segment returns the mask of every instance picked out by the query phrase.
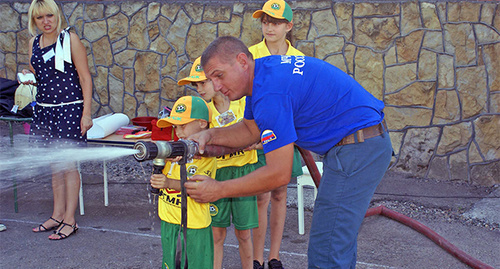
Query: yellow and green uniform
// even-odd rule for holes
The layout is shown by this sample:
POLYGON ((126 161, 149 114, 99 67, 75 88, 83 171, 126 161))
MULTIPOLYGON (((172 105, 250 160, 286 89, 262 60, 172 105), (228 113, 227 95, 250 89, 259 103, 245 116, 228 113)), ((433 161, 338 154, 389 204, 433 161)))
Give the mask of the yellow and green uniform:
MULTIPOLYGON (((187 196, 187 251, 188 263, 190 268, 212 268, 213 264, 213 235, 211 225, 211 219, 209 207, 209 203, 199 203, 187 196)), ((173 189, 161 189, 161 195, 159 196, 158 211, 159 216, 162 221, 161 230, 161 236, 163 253, 162 268, 175 268, 175 258, 177 243, 177 237, 181 236, 181 240, 185 240, 179 233, 181 220, 181 192, 173 189)), ((212 157, 203 157, 200 159, 194 159, 186 165, 187 174, 188 178, 194 175, 203 175, 212 177, 216 176, 216 158, 212 157)), ((163 171, 166 176, 171 179, 180 180, 180 165, 172 162, 167 162, 163 171)), ((180 262, 184 263, 183 258, 180 262)))
MULTIPOLYGON (((249 46, 249 50, 252 54, 254 59, 262 58, 263 57, 270 56, 271 54, 265 42, 265 38, 260 42, 250 47, 249 46)), ((286 55, 304 56, 304 54, 300 51, 293 47, 289 41, 285 40, 288 45, 288 49, 286 53, 286 55)))
MULTIPOLYGON (((210 204, 210 211, 212 218, 212 226, 224 228, 229 227, 232 222, 237 230, 245 230, 258 227, 258 213, 256 196, 245 197, 224 198, 210 204)), ((241 177, 255 170, 254 165, 258 159, 256 150, 247 151, 241 150, 237 152, 217 157, 217 174, 215 178, 219 182, 241 177)), ((208 104, 212 111, 212 118, 210 124, 210 128, 226 127, 243 120, 246 99, 245 97, 235 101, 231 101, 229 108, 226 112, 221 113, 217 110, 212 101, 208 104)))
MULTIPOLYGON (((231 101, 229 108, 226 112, 219 113, 212 102, 208 103, 208 104, 212 111, 212 119, 210 123, 210 128, 226 127, 243 120, 244 113, 246 101, 246 96, 240 99, 235 101, 231 101)), ((252 164, 257 162, 257 155, 256 150, 246 151, 241 150, 235 153, 227 154, 226 155, 217 157, 217 168, 219 168, 234 166, 243 166, 247 164, 252 164)))

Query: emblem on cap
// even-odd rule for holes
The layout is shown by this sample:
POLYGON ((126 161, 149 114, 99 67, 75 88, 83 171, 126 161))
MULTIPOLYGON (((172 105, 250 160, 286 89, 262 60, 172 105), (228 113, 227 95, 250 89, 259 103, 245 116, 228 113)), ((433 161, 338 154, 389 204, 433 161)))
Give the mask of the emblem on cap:
POLYGON ((271 6, 271 8, 275 10, 279 10, 280 9, 280 5, 277 3, 273 3, 271 6))
POLYGON ((182 113, 186 111, 186 106, 184 104, 181 104, 177 105, 175 109, 176 113, 182 113))
POLYGON ((195 67, 195 71, 198 72, 202 72, 203 70, 202 66, 199 64, 195 67))

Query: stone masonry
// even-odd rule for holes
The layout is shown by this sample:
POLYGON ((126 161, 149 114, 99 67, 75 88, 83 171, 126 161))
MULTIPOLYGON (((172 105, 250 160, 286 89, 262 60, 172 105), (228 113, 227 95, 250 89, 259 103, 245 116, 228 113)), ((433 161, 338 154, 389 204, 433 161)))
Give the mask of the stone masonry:
MULTIPOLYGON (((294 13, 293 44, 307 55, 323 59, 350 74, 375 96, 386 103, 385 113, 395 153, 392 169, 420 177, 460 181, 489 186, 500 183, 500 4, 496 1, 324 1, 289 1, 294 13)), ((67 22, 81 38, 87 49, 88 61, 94 83, 93 108, 94 117, 113 112, 123 112, 131 118, 138 116, 156 116, 162 106, 171 106, 179 96, 197 94, 194 88, 177 86, 176 81, 187 75, 192 63, 212 40, 219 36, 228 35, 239 37, 249 46, 261 40, 260 22, 251 16, 265 1, 128 1, 62 1, 61 6, 67 22)), ((15 79, 17 73, 28 64, 28 42, 30 38, 27 27, 29 1, 0 0, 0 77, 15 79)))

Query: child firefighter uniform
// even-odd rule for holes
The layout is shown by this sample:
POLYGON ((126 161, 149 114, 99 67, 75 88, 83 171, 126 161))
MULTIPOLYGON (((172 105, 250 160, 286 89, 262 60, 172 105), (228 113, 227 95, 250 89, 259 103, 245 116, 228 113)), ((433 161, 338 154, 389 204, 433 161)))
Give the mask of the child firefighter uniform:
MULTIPOLYGON (((192 122, 196 120, 205 120, 209 125, 212 115, 212 111, 204 100, 195 96, 184 96, 177 100, 169 117, 161 119, 157 122, 157 127, 181 126, 192 122)), ((181 224, 181 192, 173 189, 166 188, 161 190, 163 194, 160 196, 159 209, 159 216, 164 221, 173 224, 181 224)), ((209 212, 209 203, 197 203, 188 196, 187 200, 188 216, 187 228, 192 229, 207 228, 211 223, 211 218, 209 212)), ((193 159, 186 164, 187 175, 188 179, 194 175, 203 175, 212 177, 216 177, 216 159, 212 157, 203 157, 198 159, 193 159)), ((180 165, 176 162, 167 162, 163 172, 168 178, 180 180, 180 165)))
MULTIPOLYGON (((181 192, 173 189, 162 189, 159 204, 159 215, 162 220, 174 224, 181 224, 181 192)), ((187 227, 191 229, 207 228, 211 223, 211 218, 209 212, 209 203, 199 203, 195 202, 188 196, 187 202, 188 214, 187 221, 188 219, 187 227)), ((215 162, 217 161, 213 158, 202 158, 200 159, 195 159, 190 163, 186 163, 187 174, 188 178, 194 175, 203 175, 213 177, 216 175, 215 162)), ((169 178, 180 179, 180 165, 176 163, 172 162, 169 166, 165 166, 164 172, 169 178)))
MULTIPOLYGON (((198 203, 188 196, 183 200, 181 194, 181 171, 184 165, 178 164, 182 160, 168 158, 162 176, 152 175, 152 183, 161 185, 161 195, 159 196, 158 213, 161 220, 161 234, 163 254, 162 268, 176 268, 176 264, 180 261, 182 269, 187 264, 191 268, 212 268, 214 255, 213 236, 211 224, 212 220, 210 214, 209 203, 198 203), (177 242, 178 236, 182 231, 181 242, 181 250, 185 257, 178 262, 176 253, 178 246, 177 242), (182 216, 184 211, 187 216, 187 222, 182 216)), ((211 111, 206 102, 198 96, 184 96, 177 100, 169 117, 158 120, 157 126, 161 128, 173 125, 177 136, 182 140, 192 135, 208 128, 211 120, 211 111)), ((195 175, 202 175, 212 177, 216 177, 217 162, 215 157, 202 157, 186 160, 185 171, 188 179, 195 175)))

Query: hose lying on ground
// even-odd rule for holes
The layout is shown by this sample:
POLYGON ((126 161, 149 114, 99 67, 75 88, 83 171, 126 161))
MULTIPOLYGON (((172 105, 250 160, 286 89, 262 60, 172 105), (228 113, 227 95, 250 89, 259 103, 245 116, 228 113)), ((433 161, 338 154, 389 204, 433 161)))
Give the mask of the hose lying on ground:
POLYGON ((377 215, 381 215, 397 221, 421 233, 430 239, 435 243, 448 252, 464 263, 474 268, 494 269, 493 267, 478 260, 461 250, 438 234, 426 226, 419 222, 407 216, 397 212, 389 209, 382 205, 377 207, 368 209, 365 218, 370 216, 377 215))
MULTIPOLYGON (((397 221, 419 232, 427 237, 442 248, 462 262, 474 268, 487 269, 494 269, 493 267, 480 261, 461 250, 455 246, 438 234, 423 224, 409 217, 395 211, 389 209, 384 206, 380 206, 368 209, 364 218, 375 215, 381 215, 397 221)), ((299 150, 314 182, 317 188, 319 186, 321 175, 317 167, 316 166, 315 161, 311 153, 307 150, 298 147, 299 150)))

